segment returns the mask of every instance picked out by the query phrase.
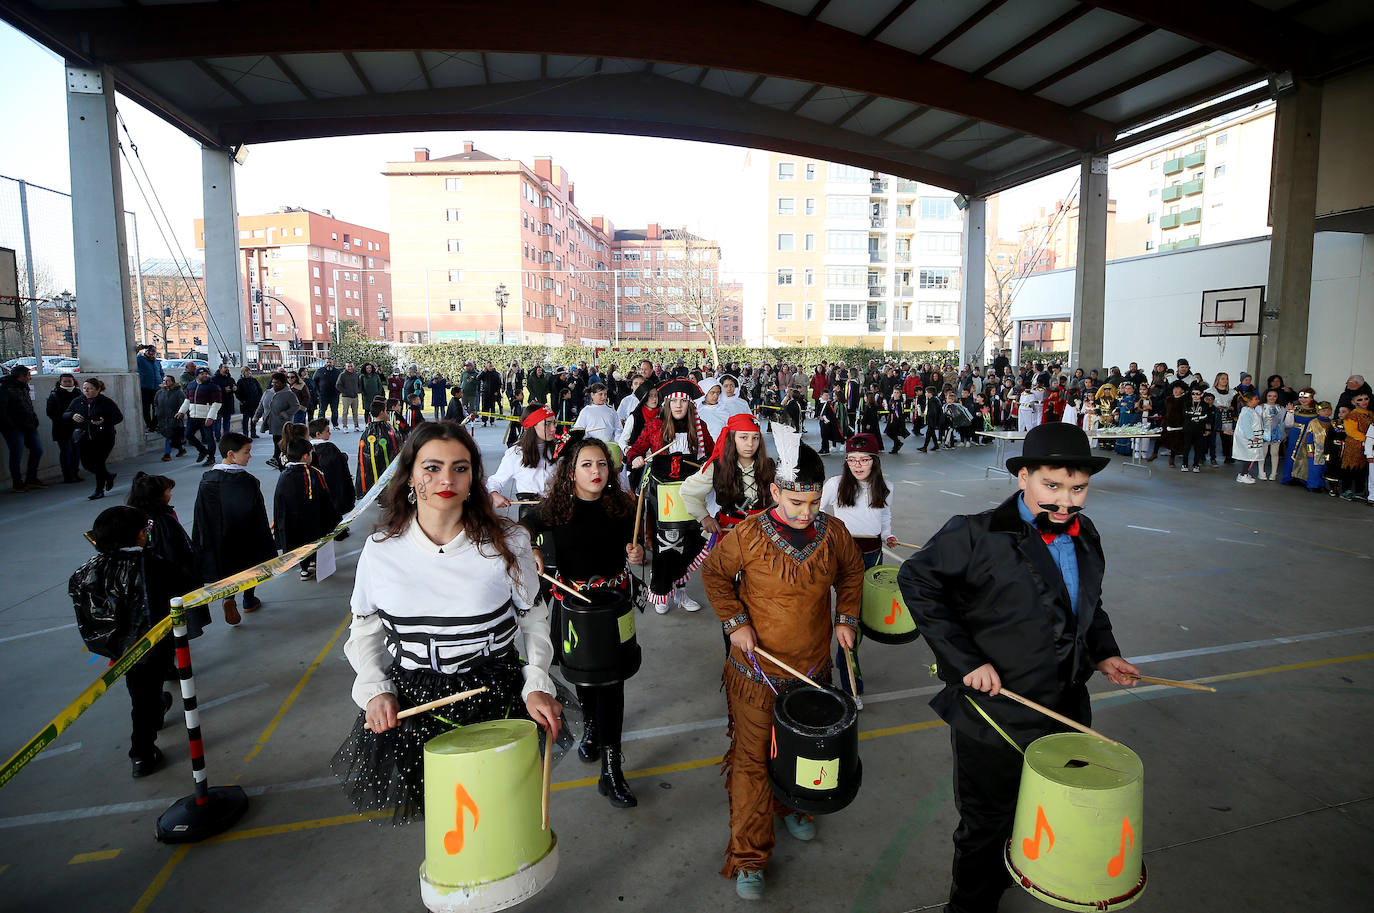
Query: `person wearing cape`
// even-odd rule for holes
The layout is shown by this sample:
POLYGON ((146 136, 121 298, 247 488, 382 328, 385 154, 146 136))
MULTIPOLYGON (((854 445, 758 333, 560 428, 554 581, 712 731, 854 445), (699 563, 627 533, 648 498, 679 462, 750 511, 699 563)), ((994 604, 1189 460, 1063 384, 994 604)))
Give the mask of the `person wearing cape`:
POLYGON ((751 415, 738 414, 730 417, 717 440, 711 457, 699 472, 685 479, 679 492, 688 511, 701 525, 708 538, 707 551, 730 529, 748 517, 767 509, 772 504, 770 492, 775 472, 775 463, 768 455, 759 426, 751 415))
POLYGON ((722 875, 735 879, 737 895, 748 900, 762 897, 765 870, 774 846, 775 817, 783 816, 788 832, 801 841, 813 839, 816 829, 813 818, 784 806, 772 793, 766 768, 776 692, 797 683, 790 673, 754 652, 759 647, 818 681, 828 682, 831 674, 830 649, 832 638, 848 649, 854 645, 863 584, 863 562, 853 538, 841 522, 818 510, 826 471, 821 459, 793 430, 779 427, 774 434, 778 468, 769 492, 776 506, 745 519, 717 543, 702 566, 703 585, 730 644, 723 675, 731 744, 723 760, 730 815, 730 835, 722 875), (831 588, 838 594, 834 616, 831 609, 831 588))
MULTIPOLYGON (((252 449, 251 438, 231 431, 222 436, 217 445, 222 460, 202 474, 194 506, 192 540, 202 581, 211 583, 239 573, 275 557, 277 552, 259 481, 247 469, 252 449)), ((227 624, 236 625, 241 620, 235 600, 231 596, 224 601, 224 613, 227 624)), ((262 605, 251 587, 244 592, 245 610, 252 612, 262 605)))
POLYGON ((1011 837, 1025 745, 1063 727, 1029 708, 998 697, 1002 686, 1088 726, 1092 719, 1086 683, 1096 669, 1118 686, 1135 685, 1138 670, 1122 658, 1101 600, 1105 558, 1097 529, 1081 511, 1092 476, 1110 463, 1107 457, 1094 456, 1086 432, 1072 425, 1052 421, 1029 430, 1021 454, 1006 461, 1007 471, 1017 478, 1020 490, 991 511, 954 517, 899 568, 898 581, 905 604, 935 656, 944 688, 930 704, 950 726, 953 757, 955 805, 959 813, 948 913, 993 913, 1011 879, 1003 863, 1003 851, 1011 837))
MULTIPOLYGON (((342 452, 330 439, 332 431, 327 419, 317 418, 308 424, 313 453, 312 463, 323 475, 331 497, 340 515, 345 515, 354 507, 356 500, 354 481, 348 466, 348 461, 342 452)), ((344 529, 337 538, 342 540, 347 538, 348 530, 344 529)))
POLYGON ((657 390, 663 403, 657 415, 647 419, 643 430, 624 456, 633 469, 647 466, 646 483, 652 486, 650 502, 644 506, 645 528, 652 530, 653 543, 650 576, 651 583, 649 599, 658 614, 665 614, 674 601, 687 612, 696 612, 702 607, 686 593, 685 584, 704 556, 704 542, 699 524, 686 510, 678 489, 683 480, 697 471, 714 450, 714 442, 706 424, 697 417, 694 402, 701 394, 699 386, 691 380, 677 379, 662 384, 657 390))
MULTIPOLYGON (((574 428, 562 443, 546 498, 527 518, 536 557, 542 562, 543 572, 574 591, 617 590, 631 599, 633 580, 626 564, 642 565, 645 557, 643 546, 633 542, 634 500, 622 487, 613 467, 610 451, 603 441, 574 428)), ((584 713, 584 732, 577 751, 583 762, 601 762, 598 791, 619 809, 637 806, 637 800, 623 776, 622 732, 625 702, 625 681, 575 688, 584 713)), ((559 606, 575 598, 557 586, 550 593, 559 606)), ((556 608, 555 618, 564 617, 556 608)))
POLYGON ((400 442, 394 429, 387 419, 387 400, 377 396, 369 406, 369 421, 361 434, 358 447, 358 469, 355 476, 356 496, 360 499, 375 484, 399 451, 400 442))
MULTIPOLYGON (((287 461, 278 479, 274 495, 274 533, 281 551, 287 552, 322 538, 338 524, 341 515, 330 495, 324 475, 313 463, 313 448, 308 438, 291 438, 285 448, 284 455, 287 461)), ((315 558, 313 554, 301 560, 300 577, 307 580, 314 575, 315 558)))

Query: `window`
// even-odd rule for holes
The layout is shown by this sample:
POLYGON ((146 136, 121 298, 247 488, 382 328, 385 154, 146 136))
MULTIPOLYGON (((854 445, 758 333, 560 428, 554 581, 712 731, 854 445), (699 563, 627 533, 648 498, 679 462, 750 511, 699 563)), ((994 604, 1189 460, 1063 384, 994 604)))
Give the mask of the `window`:
POLYGON ((814 269, 804 269, 804 286, 815 286, 815 273, 814 269))
POLYGON ((805 180, 812 181, 816 179, 816 164, 807 164, 805 167, 805 180))
POLYGON ((1152 211, 1147 214, 1147 224, 1152 224, 1156 221, 1157 213, 1152 211))
POLYGON ((448 239, 447 244, 447 249, 449 253, 461 253, 462 249, 462 243, 460 239, 448 239))
POLYGON ((835 163, 829 163, 828 168, 828 181, 842 183, 866 183, 871 176, 871 172, 854 166, 835 163))
POLYGON ((1152 170, 1159 170, 1161 166, 1161 157, 1157 156, 1149 159, 1149 168, 1152 170))
POLYGON ((642 294, 640 286, 626 286, 623 290, 623 294, 628 297, 638 297, 642 294))
POLYGON ((1219 164, 1214 168, 1213 175, 1215 179, 1226 174, 1226 164, 1219 164))
POLYGON ((462 187, 462 178, 451 177, 445 179, 445 191, 461 191, 462 187))
POLYGON ((1228 134, 1224 133, 1217 135, 1215 141, 1216 145, 1222 145, 1228 143, 1228 134))
POLYGON ((791 233, 779 233, 777 236, 777 251, 793 251, 795 248, 795 236, 791 233))
POLYGON ((450 312, 461 312, 463 309, 463 301, 459 298, 450 298, 448 303, 450 312))
POLYGON ((777 180, 795 180, 795 164, 791 162, 779 162, 777 168, 777 180))
POLYGON ((920 248, 921 253, 958 253, 960 249, 961 234, 956 232, 921 232, 919 236, 920 248))
POLYGON ((777 214, 780 216, 791 216, 795 214, 795 199, 790 197, 781 197, 777 199, 777 214))
POLYGON ((321 274, 320 273, 320 269, 317 265, 311 269, 313 269, 313 278, 320 278, 321 274))
POLYGON ((337 242, 339 240, 338 235, 337 233, 331 233, 331 238, 332 240, 337 242))
POLYGON ((335 288, 331 287, 326 290, 327 296, 332 298, 335 297, 335 288))
POLYGON ((816 214, 816 198, 812 197, 807 197, 805 200, 805 215, 812 216, 816 214))
POLYGON ((952 269, 934 269, 924 268, 919 271, 919 289, 951 289, 955 287, 954 281, 956 270, 952 269))
POLYGON ((829 195, 827 199, 827 216, 842 218, 868 218, 868 199, 862 196, 838 195, 829 195))
POLYGON ((793 319, 794 308, 792 302, 778 302, 776 306, 776 315, 778 320, 789 320, 793 319))
POLYGON ((921 316, 921 321, 927 324, 953 324, 957 322, 956 315, 957 304, 950 302, 921 302, 918 309, 921 316))
POLYGON ((319 315, 323 315, 323 310, 322 305, 318 304, 314 304, 314 310, 315 314, 319 315))
POLYGON ((1158 196, 1159 192, 1159 188, 1151 188, 1148 193, 1148 197, 1153 198, 1158 196))
POLYGON ((792 269, 777 269, 777 285, 782 286, 789 286, 793 284, 794 278, 794 274, 792 269))
POLYGON ((827 231, 827 253, 861 253, 867 250, 868 242, 868 233, 864 231, 827 231))
POLYGON ((920 218, 946 220, 956 218, 956 213, 952 198, 932 197, 920 197, 920 218))
POLYGON ((674 321, 669 321, 667 324, 667 332, 681 332, 685 329, 682 323, 674 321))
POLYGON ((446 220, 450 222, 457 222, 461 221, 461 209, 450 208, 446 210, 446 220))
POLYGON ((816 235, 813 233, 806 233, 804 236, 804 251, 814 251, 816 248, 816 235))
POLYGON ((641 322, 624 322, 623 326, 624 332, 641 332, 641 322))
POLYGON ((857 321, 862 303, 855 301, 833 301, 827 303, 827 319, 831 321, 857 321))
POLYGON ((447 271, 448 276, 448 280, 450 283, 461 282, 463 281, 463 271, 458 269, 451 269, 447 271))
POLYGON ((1206 141, 1204 140, 1195 144, 1193 148, 1193 152, 1205 152, 1206 148, 1206 141))
POLYGON ((294 236, 299 237, 303 236, 304 232, 302 227, 294 227, 293 232, 294 236))
POLYGON ((1153 250, 1155 246, 1153 241, 1147 240, 1145 243, 1145 250, 1148 252, 1153 250))
POLYGON ((863 288, 866 280, 866 270, 861 267, 827 267, 826 272, 826 286, 833 288, 863 288))
POLYGON ((808 301, 805 304, 805 318, 808 322, 814 319, 814 302, 808 301))

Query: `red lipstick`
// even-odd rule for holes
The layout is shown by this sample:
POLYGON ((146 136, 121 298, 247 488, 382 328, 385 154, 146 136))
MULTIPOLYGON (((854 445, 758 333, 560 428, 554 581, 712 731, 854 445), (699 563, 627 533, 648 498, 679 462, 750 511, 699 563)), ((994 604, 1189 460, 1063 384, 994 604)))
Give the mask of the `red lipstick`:
POLYGON ((456 493, 451 491, 440 491, 435 494, 441 498, 448 499, 456 497, 456 493))
POLYGON ((595 484, 602 482, 602 480, 600 477, 596 477, 592 479, 592 483, 595 484))

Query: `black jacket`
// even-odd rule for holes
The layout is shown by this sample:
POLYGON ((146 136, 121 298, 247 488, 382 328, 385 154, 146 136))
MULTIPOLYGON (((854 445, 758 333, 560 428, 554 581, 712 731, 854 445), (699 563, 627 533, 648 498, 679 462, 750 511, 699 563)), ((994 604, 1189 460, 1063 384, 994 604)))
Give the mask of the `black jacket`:
POLYGON ((0 380, 0 430, 35 431, 38 427, 38 420, 30 393, 30 386, 11 376, 7 376, 0 380))
POLYGON ((284 552, 312 542, 330 532, 339 521, 341 515, 332 499, 322 472, 312 465, 290 463, 279 476, 274 496, 274 530, 277 543, 284 552))
POLYGON ((329 441, 324 441, 313 444, 312 465, 319 469, 324 476, 331 497, 340 515, 352 509, 356 502, 355 485, 348 463, 348 459, 336 445, 329 441))
POLYGON ((81 414, 85 419, 77 428, 86 440, 94 442, 112 443, 116 435, 115 427, 123 421, 122 413, 114 401, 102 392, 92 399, 88 399, 84 394, 73 398, 64 416, 70 421, 74 415, 81 414))
POLYGON ((54 441, 65 441, 70 439, 75 425, 65 414, 72 401, 77 397, 83 395, 80 389, 65 390, 60 386, 56 386, 50 393, 46 403, 46 413, 52 423, 52 436, 54 441))
POLYGON ((251 416, 256 410, 263 396, 263 388, 255 377, 250 375, 237 378, 235 382, 235 396, 239 404, 239 412, 251 416))
POLYGON ((930 704, 949 725, 975 738, 997 744, 1001 739, 965 698, 971 699, 1023 746, 1052 730, 1053 724, 1038 713, 1002 697, 992 697, 962 686, 962 677, 985 663, 991 663, 1006 688, 1083 722, 1091 720, 1086 683, 1101 660, 1120 654, 1100 598, 1106 561, 1095 525, 1080 513, 1080 534, 1074 538, 1080 582, 1077 619, 1073 614, 1063 578, 1039 532, 1023 521, 1017 507, 1018 492, 993 509, 979 514, 955 516, 899 569, 898 582, 906 605, 938 660, 938 674, 947 686, 930 704))
POLYGON ((213 582, 275 557, 277 553, 258 480, 247 471, 211 469, 202 475, 194 509, 192 540, 197 557, 202 581, 213 582))

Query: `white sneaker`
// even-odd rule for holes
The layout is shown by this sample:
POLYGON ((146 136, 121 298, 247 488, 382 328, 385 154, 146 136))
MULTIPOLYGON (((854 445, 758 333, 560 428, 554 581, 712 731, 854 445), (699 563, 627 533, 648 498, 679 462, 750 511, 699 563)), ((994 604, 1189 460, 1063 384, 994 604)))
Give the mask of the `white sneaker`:
POLYGON ((1196 473, 1200 472, 1201 466, 1199 465, 1194 465, 1191 471, 1195 473, 1196 473))
POLYGON ((701 605, 689 596, 684 589, 677 591, 677 604, 685 611, 691 613, 701 610, 701 605))
POLYGON ((1236 482, 1244 484, 1255 484, 1256 479, 1246 474, 1238 474, 1236 477, 1236 482))
POLYGON ((668 613, 671 607, 671 597, 670 601, 662 603, 654 602, 654 609, 657 614, 664 615, 668 613))

